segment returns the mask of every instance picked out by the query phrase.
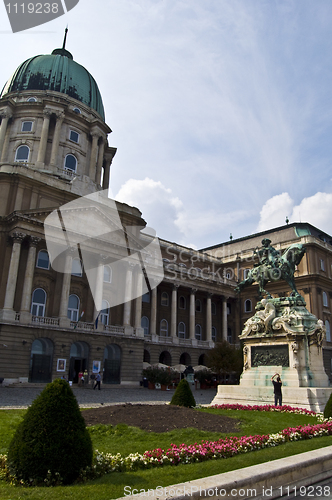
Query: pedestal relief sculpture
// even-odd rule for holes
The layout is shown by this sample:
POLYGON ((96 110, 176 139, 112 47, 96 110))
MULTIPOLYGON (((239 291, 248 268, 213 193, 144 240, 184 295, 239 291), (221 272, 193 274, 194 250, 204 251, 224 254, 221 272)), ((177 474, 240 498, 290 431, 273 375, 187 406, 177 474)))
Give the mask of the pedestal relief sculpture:
POLYGON ((244 367, 239 386, 219 386, 214 403, 227 402, 240 402, 246 404, 273 404, 273 387, 271 383, 271 375, 276 372, 280 373, 283 383, 283 404, 308 408, 319 411, 323 409, 330 393, 328 378, 323 367, 322 345, 325 334, 324 323, 307 310, 305 301, 296 289, 294 273, 305 252, 303 245, 298 244, 292 245, 281 254, 271 246, 271 240, 263 239, 261 249, 255 252, 259 262, 250 270, 246 279, 239 283, 236 289, 238 293, 246 287, 258 282, 260 300, 257 304, 255 314, 246 321, 240 338, 243 343, 244 367), (289 297, 275 298, 265 289, 267 282, 285 280, 292 291, 289 297))

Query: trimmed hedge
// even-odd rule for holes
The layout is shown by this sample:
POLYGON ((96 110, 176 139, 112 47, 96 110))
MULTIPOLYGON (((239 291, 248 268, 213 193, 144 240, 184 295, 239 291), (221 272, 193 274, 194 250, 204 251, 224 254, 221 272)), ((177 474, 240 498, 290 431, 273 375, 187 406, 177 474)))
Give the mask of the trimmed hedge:
POLYGON ((190 386, 187 380, 186 379, 182 379, 177 387, 170 403, 172 405, 182 406, 189 407, 194 407, 196 406, 196 402, 191 390, 190 386))
POLYGON ((43 483, 46 478, 50 476, 65 484, 70 484, 77 479, 80 469, 92 464, 93 451, 91 439, 82 416, 76 399, 68 383, 63 380, 57 379, 45 388, 28 409, 10 444, 8 454, 8 463, 10 472, 16 475, 18 479, 35 484, 43 483))

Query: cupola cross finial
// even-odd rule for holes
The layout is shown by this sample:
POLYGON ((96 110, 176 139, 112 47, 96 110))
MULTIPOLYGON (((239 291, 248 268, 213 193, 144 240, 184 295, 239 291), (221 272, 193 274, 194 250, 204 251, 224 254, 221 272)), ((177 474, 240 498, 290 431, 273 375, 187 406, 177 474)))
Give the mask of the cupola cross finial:
POLYGON ((67 35, 68 29, 68 27, 66 27, 65 32, 63 43, 62 49, 65 49, 67 35))

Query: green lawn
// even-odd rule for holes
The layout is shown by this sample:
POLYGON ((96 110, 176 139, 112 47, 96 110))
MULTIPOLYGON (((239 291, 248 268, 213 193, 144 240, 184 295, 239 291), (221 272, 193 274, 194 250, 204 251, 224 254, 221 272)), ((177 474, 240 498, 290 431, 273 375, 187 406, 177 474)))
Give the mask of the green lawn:
MULTIPOLYGON (((49 488, 24 488, 9 485, 3 482, 0 483, 0 498, 9 500, 28 499, 37 499, 58 500, 62 499, 85 500, 107 500, 125 495, 125 487, 129 488, 146 489, 178 483, 245 467, 330 445, 332 444, 332 437, 324 437, 284 444, 280 446, 248 453, 230 458, 187 465, 174 466, 123 473, 113 473, 96 480, 83 484, 72 486, 49 488)), ((159 434, 146 432, 122 424, 115 427, 107 426, 95 426, 90 430, 94 448, 107 452, 115 453, 119 452, 124 456, 132 452, 143 452, 148 449, 169 447, 171 443, 193 443, 203 439, 212 440, 218 439, 224 435, 214 433, 197 431, 192 429, 180 430, 159 434)), ((287 427, 308 424, 316 423, 316 418, 303 415, 247 411, 241 411, 208 409, 203 411, 222 414, 241 420, 241 431, 236 435, 248 435, 274 433, 287 427)), ((6 452, 11 438, 18 423, 24 414, 24 410, 1 410, 0 415, 0 433, 1 453, 6 452)))

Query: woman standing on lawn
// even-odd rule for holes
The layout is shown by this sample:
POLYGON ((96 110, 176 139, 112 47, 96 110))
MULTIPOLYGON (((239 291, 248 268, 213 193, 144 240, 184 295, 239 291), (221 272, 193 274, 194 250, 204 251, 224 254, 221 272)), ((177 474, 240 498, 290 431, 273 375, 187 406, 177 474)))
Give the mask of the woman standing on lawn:
POLYGON ((279 405, 282 406, 282 393, 281 388, 282 384, 280 376, 278 373, 275 373, 271 378, 271 380, 274 386, 274 392, 275 402, 275 406, 278 406, 278 401, 279 403, 279 405), (274 379, 277 375, 277 380, 275 381, 274 379))

